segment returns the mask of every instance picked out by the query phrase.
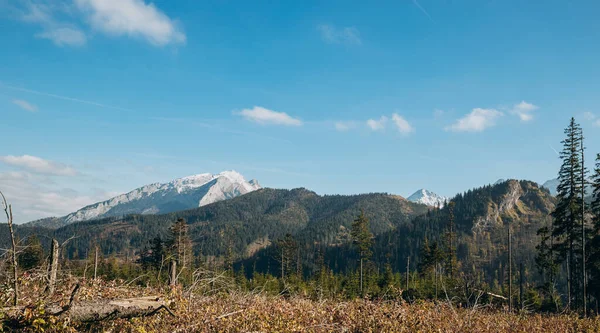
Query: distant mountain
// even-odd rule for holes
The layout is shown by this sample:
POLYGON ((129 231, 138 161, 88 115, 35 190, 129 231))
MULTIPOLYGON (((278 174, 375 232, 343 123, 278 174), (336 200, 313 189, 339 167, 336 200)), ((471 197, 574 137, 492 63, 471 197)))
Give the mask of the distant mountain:
POLYGON ((428 190, 424 189, 420 189, 407 198, 407 200, 412 202, 424 204, 428 206, 435 206, 439 205, 441 208, 448 199, 447 197, 441 196, 428 190))
POLYGON ((216 202, 233 198, 256 190, 261 188, 256 180, 246 181, 242 175, 234 171, 226 171, 215 175, 207 173, 180 178, 167 183, 155 183, 138 188, 128 193, 117 196, 108 200, 87 206, 64 217, 43 219, 27 223, 32 226, 58 227, 76 222, 132 214, 161 214, 204 206, 216 202))
POLYGON ((559 182, 558 178, 556 178, 554 179, 548 180, 542 184, 542 187, 548 189, 553 196, 556 196, 558 192, 557 189, 559 182))
MULTIPOLYGON (((557 188, 559 184, 559 182, 558 178, 557 178, 549 180, 547 181, 541 186, 549 190, 552 195, 555 196, 559 193, 558 192, 557 188)), ((592 188, 591 184, 591 180, 588 180, 588 185, 586 188, 586 195, 587 197, 591 197, 593 189, 592 188)))

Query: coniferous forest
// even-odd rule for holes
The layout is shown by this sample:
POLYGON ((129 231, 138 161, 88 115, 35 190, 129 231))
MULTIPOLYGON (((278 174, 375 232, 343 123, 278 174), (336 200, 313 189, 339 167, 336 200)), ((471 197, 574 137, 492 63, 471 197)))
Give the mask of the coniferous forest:
POLYGON ((63 225, 14 224, 10 197, 2 197, 4 214, 9 223, 0 225, 0 242, 4 252, 0 274, 0 300, 4 307, 0 315, 3 331, 171 331, 175 332, 252 331, 376 332, 409 331, 599 331, 600 323, 600 153, 587 151, 582 127, 572 118, 564 130, 556 195, 532 181, 510 179, 466 191, 437 206, 425 206, 388 193, 322 196, 303 188, 289 190, 264 188, 238 197, 193 209, 158 215, 126 215, 63 225), (134 305, 122 307, 123 298, 134 305))

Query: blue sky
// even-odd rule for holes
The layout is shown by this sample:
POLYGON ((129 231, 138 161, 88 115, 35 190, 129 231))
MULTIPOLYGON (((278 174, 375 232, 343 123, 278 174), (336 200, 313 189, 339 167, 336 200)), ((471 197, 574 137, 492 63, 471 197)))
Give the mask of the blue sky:
POLYGON ((598 1, 377 1, 186 1, 108 0, 24 1, 0 0, 0 140, 0 187, 13 202, 19 223, 50 215, 59 215, 139 186, 193 174, 234 169, 270 188, 306 187, 320 193, 388 192, 407 196, 422 187, 446 196, 505 178, 529 179, 540 182, 555 177, 559 164, 556 153, 571 115, 583 124, 590 158, 600 150, 600 22, 597 18, 600 8, 598 1))

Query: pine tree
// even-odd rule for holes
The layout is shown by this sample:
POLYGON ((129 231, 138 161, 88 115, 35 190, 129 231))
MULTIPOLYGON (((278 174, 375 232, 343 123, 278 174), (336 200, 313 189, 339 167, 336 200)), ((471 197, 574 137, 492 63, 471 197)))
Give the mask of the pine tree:
POLYGON ((596 163, 594 171, 594 174, 592 178, 592 195, 591 212, 593 215, 593 221, 594 229, 596 233, 600 232, 600 152, 596 157, 596 163))
POLYGON ((157 271, 161 269, 164 263, 165 255, 165 249, 163 241, 159 235, 152 240, 151 247, 151 253, 150 262, 151 266, 155 268, 157 271))
POLYGON ((448 225, 446 235, 446 270, 450 278, 454 277, 456 269, 457 264, 456 251, 456 240, 455 211, 455 202, 451 201, 448 205, 448 225))
POLYGON ((179 273, 192 269, 191 265, 193 261, 192 248, 192 243, 189 234, 189 229, 185 219, 179 217, 176 222, 170 227, 170 234, 169 247, 171 251, 171 255, 175 261, 176 260, 179 273))
POLYGON ((298 256, 299 250, 297 241, 294 238, 289 232, 284 238, 277 241, 276 244, 276 253, 274 256, 276 261, 280 263, 281 275, 282 280, 287 276, 291 274, 294 270, 293 264, 298 260, 298 256))
POLYGON ((369 222, 368 218, 364 215, 364 210, 361 209, 359 216, 353 221, 351 232, 351 236, 353 243, 357 248, 359 253, 360 267, 360 292, 363 293, 363 273, 364 261, 369 259, 372 255, 371 248, 373 244, 373 240, 374 236, 369 229, 369 222))
POLYGON ((543 287, 545 291, 549 291, 554 284, 557 269, 553 255, 551 239, 551 231, 548 226, 544 226, 537 231, 537 234, 540 239, 540 243, 536 247, 537 253, 535 259, 536 266, 543 280, 543 287))
POLYGON ((579 293, 582 280, 577 272, 582 267, 581 263, 583 258, 579 255, 582 242, 582 226, 581 213, 583 202, 583 195, 585 179, 585 171, 581 162, 580 154, 583 150, 583 138, 581 126, 572 118, 569 125, 565 130, 566 138, 562 141, 563 149, 560 154, 562 162, 558 177, 559 181, 557 198, 558 202, 552 214, 554 221, 552 233, 555 239, 553 250, 558 254, 559 258, 567 261, 567 304, 571 304, 573 300, 577 303, 579 293))
POLYGON ((18 261, 19 266, 26 271, 35 268, 39 267, 43 260, 44 256, 44 252, 40 241, 36 235, 31 235, 27 240, 26 246, 24 250, 19 254, 18 261))

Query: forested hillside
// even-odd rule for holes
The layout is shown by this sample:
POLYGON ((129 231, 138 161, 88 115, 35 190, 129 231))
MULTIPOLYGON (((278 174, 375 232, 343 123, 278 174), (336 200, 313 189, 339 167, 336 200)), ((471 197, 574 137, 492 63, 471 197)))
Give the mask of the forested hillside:
MULTIPOLYGON (((349 231, 352 221, 360 209, 364 209, 371 220, 371 231, 377 235, 394 229, 409 222, 413 218, 428 211, 426 206, 409 202, 401 197, 386 194, 340 195, 320 196, 313 192, 301 188, 291 190, 263 189, 229 200, 216 203, 195 209, 160 215, 131 215, 120 218, 110 218, 76 223, 54 230, 37 227, 25 227, 17 228, 21 237, 31 234, 52 236, 62 240, 75 236, 66 246, 64 253, 65 257, 71 259, 83 259, 94 245, 99 245, 105 256, 116 256, 134 258, 157 237, 167 240, 168 228, 179 218, 183 218, 187 221, 195 255, 207 256, 222 256, 228 253, 238 259, 248 257, 289 233, 308 244, 337 245, 347 242, 349 231)), ((47 242, 48 237, 42 237, 42 243, 47 242)))
MULTIPOLYGON (((469 275, 478 282, 488 283, 494 290, 501 289, 507 275, 506 265, 508 226, 512 229, 515 263, 524 265, 525 273, 533 277, 537 274, 535 266, 536 245, 540 242, 537 233, 539 228, 550 222, 550 212, 554 209, 555 199, 547 190, 530 181, 509 180, 495 185, 490 185, 468 191, 453 198, 452 204, 441 209, 431 208, 425 213, 416 217, 409 223, 397 224, 397 228, 375 235, 373 250, 373 261, 377 270, 382 271, 385 265, 389 264, 394 272, 406 272, 408 256, 412 262, 411 271, 422 271, 426 248, 435 248, 439 251, 447 251, 450 233, 450 209, 454 216, 453 249, 456 255, 456 271, 469 275)), ((350 241, 338 246, 316 247, 302 242, 302 246, 313 256, 319 251, 325 252, 325 261, 336 272, 350 272, 356 269, 358 259, 355 248, 350 241)), ((277 274, 278 263, 272 249, 263 251, 254 258, 246 261, 247 268, 254 267, 264 268, 270 267, 271 273, 277 274)), ((303 265, 315 268, 308 261, 303 265)), ((440 254, 439 263, 445 265, 440 254)))

